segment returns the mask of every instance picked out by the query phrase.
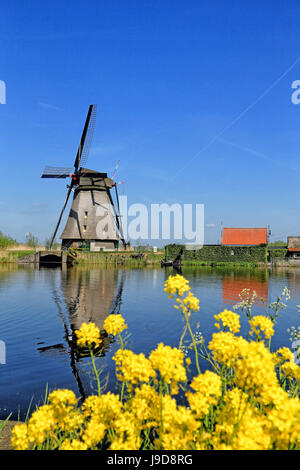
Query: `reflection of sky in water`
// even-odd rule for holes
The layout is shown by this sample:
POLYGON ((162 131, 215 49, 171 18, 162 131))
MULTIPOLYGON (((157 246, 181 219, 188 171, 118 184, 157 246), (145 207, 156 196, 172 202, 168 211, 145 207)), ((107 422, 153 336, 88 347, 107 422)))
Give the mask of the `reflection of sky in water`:
MULTIPOLYGON (((42 403, 47 383, 49 388, 64 387, 73 389, 78 396, 93 392, 87 365, 88 359, 77 357, 71 334, 84 321, 93 321, 101 328, 108 313, 121 311, 126 320, 130 334, 128 348, 147 354, 161 342, 174 346, 178 345, 183 326, 183 320, 179 311, 173 308, 174 300, 169 300, 163 289, 165 280, 172 270, 156 269, 117 270, 96 268, 72 268, 66 271, 51 269, 31 270, 33 269, 0 266, 0 339, 6 343, 6 365, 0 365, 0 417, 4 417, 11 411, 25 413, 31 400, 42 403)), ((288 308, 281 313, 272 343, 273 347, 290 346, 287 328, 300 324, 296 306, 300 303, 300 269, 234 269, 201 267, 197 268, 184 268, 183 273, 189 280, 192 291, 200 300, 200 311, 192 315, 191 322, 194 329, 200 321, 200 330, 208 342, 215 330, 214 314, 239 302, 239 292, 245 288, 253 289, 267 302, 274 301, 286 286, 291 292, 291 299, 288 303, 288 308)), ((115 385, 112 355, 117 345, 113 344, 104 357, 98 359, 98 364, 110 372, 109 389, 113 390, 115 385)), ((247 322, 242 318, 242 333, 246 334, 248 330, 247 322)), ((263 312, 258 304, 254 309, 254 313, 263 312)), ((202 369, 207 365, 202 363, 202 369)))

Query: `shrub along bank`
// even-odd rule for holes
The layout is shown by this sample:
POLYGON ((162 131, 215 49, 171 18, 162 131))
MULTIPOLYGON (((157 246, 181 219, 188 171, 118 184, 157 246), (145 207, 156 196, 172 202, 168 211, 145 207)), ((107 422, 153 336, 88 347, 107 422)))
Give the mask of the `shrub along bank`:
POLYGON ((166 259, 175 259, 182 249, 182 264, 204 264, 202 265, 227 264, 229 263, 234 264, 263 264, 267 263, 267 246, 249 246, 243 247, 239 246, 235 247, 218 245, 205 245, 200 249, 187 249, 185 245, 175 244, 170 244, 165 247, 165 253, 166 259))

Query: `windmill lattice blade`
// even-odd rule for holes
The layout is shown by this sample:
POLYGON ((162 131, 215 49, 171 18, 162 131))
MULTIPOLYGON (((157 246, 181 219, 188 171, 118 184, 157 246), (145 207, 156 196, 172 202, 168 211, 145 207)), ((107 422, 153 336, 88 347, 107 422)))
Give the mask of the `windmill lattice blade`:
POLYGON ((119 160, 116 165, 116 166, 112 175, 112 179, 113 179, 117 171, 119 166, 120 160, 119 160))
POLYGON ((79 169, 79 167, 85 165, 87 160, 92 138, 96 120, 97 105, 90 105, 83 132, 77 153, 74 165, 75 171, 79 169))
POLYGON ((65 209, 70 195, 72 190, 72 185, 70 185, 67 194, 63 207, 61 211, 60 216, 51 240, 50 247, 51 248, 56 236, 61 220, 65 209))
POLYGON ((73 168, 58 167, 46 166, 43 173, 41 177, 44 178, 64 178, 69 177, 73 170, 71 169, 73 168))

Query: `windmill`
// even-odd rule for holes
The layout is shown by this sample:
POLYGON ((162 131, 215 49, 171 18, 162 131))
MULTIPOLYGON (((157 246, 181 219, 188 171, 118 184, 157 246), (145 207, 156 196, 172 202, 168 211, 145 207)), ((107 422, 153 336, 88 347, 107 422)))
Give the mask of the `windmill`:
POLYGON ((85 248, 91 251, 114 250, 118 248, 120 241, 125 245, 120 214, 119 198, 116 182, 105 173, 92 170, 85 168, 96 120, 96 105, 90 105, 74 163, 74 168, 56 167, 46 166, 41 178, 71 178, 64 203, 50 243, 50 249, 54 241, 70 196, 73 192, 73 200, 65 227, 60 237, 62 241, 62 249, 67 249, 71 247, 78 247, 85 248), (116 209, 111 192, 115 188, 115 196, 117 204, 116 209))

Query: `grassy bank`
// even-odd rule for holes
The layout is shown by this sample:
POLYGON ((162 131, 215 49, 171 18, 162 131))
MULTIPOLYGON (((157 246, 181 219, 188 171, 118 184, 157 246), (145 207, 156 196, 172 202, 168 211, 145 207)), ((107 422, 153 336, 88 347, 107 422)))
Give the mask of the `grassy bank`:
POLYGON ((75 263, 81 265, 86 265, 90 264, 95 265, 113 265, 111 266, 123 265, 127 267, 139 267, 155 265, 160 265, 162 259, 164 259, 164 252, 154 253, 143 253, 139 254, 134 252, 83 252, 78 254, 77 258, 75 259, 75 263))
MULTIPOLYGON (((165 251, 160 251, 156 253, 149 251, 140 253, 138 252, 79 252, 74 262, 79 265, 121 266, 132 267, 143 267, 160 266, 161 262, 165 257, 169 260, 174 260, 179 251, 170 253, 167 248, 165 256, 165 251)), ((246 267, 250 268, 262 266, 266 266, 269 264, 264 257, 257 258, 254 256, 252 260, 250 255, 247 259, 242 259, 238 257, 214 257, 210 256, 206 259, 199 258, 198 252, 193 253, 185 252, 182 258, 182 266, 203 266, 212 267, 216 266, 235 267, 246 267)), ((15 247, 4 249, 0 249, 0 264, 18 264, 19 259, 28 255, 36 253, 36 249, 27 248, 23 245, 19 248, 15 247)), ((282 265, 287 261, 273 257, 272 260, 273 265, 282 265)), ((43 251, 44 247, 38 247, 43 251)))
POLYGON ((19 258, 35 253, 35 250, 31 250, 29 249, 27 250, 1 250, 0 253, 0 263, 18 263, 19 258))
POLYGON ((182 266, 206 266, 211 267, 218 266, 223 267, 221 266, 230 267, 243 267, 252 268, 262 266, 266 266, 266 264, 265 263, 255 262, 235 261, 236 262, 222 261, 224 262, 218 261, 219 262, 211 261, 187 260, 183 260, 182 262, 182 266))

